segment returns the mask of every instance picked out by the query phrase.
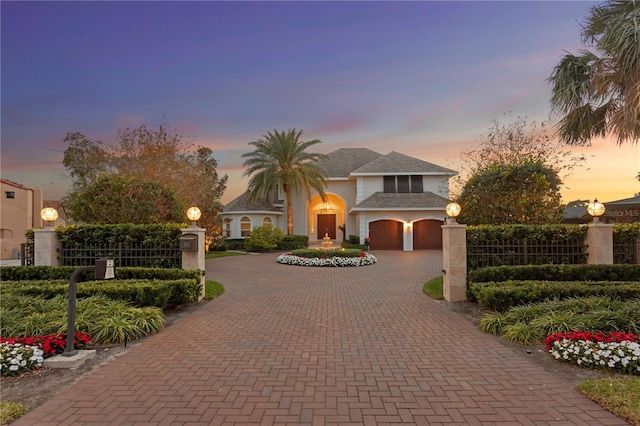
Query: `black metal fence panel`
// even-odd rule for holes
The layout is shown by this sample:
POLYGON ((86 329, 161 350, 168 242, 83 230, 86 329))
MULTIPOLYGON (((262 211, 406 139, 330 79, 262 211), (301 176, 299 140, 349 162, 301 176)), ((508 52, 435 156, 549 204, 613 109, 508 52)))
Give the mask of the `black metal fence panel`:
POLYGON ((471 270, 483 267, 510 265, 508 266, 538 264, 587 264, 587 247, 582 239, 576 239, 552 241, 539 241, 525 239, 520 240, 502 240, 484 241, 476 243, 467 242, 467 269, 471 270))
POLYGON ((63 247, 62 251, 61 266, 91 266, 95 264, 95 260, 101 258, 114 258, 116 267, 137 267, 160 268, 182 268, 182 251, 178 248, 168 248, 150 247, 139 245, 124 245, 121 243, 116 245, 100 245, 77 248, 71 248, 63 247))
POLYGON ((638 264, 638 242, 633 238, 629 238, 625 236, 618 235, 614 232, 613 239, 613 264, 638 264))

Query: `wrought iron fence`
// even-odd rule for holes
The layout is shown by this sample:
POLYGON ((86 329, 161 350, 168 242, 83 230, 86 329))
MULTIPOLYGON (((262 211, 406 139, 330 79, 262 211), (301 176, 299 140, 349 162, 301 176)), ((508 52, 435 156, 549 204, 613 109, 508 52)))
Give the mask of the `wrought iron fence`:
POLYGON ((582 239, 575 239, 551 241, 538 241, 525 239, 519 240, 501 240, 485 241, 473 243, 467 241, 467 269, 471 270, 489 266, 543 264, 585 264, 587 260, 587 247, 582 239))
POLYGON ((636 239, 614 233, 613 236, 613 260, 614 264, 638 264, 638 242, 636 239))
POLYGON ((91 266, 95 264, 95 260, 100 258, 107 257, 114 259, 116 266, 123 267, 179 268, 181 268, 182 262, 182 255, 181 250, 177 247, 170 247, 160 248, 155 246, 151 247, 140 245, 125 245, 120 243, 116 245, 98 245, 79 248, 63 246, 62 251, 61 265, 66 266, 91 266))
POLYGON ((22 266, 34 266, 34 244, 32 240, 31 242, 23 243, 21 245, 21 250, 20 257, 22 266))

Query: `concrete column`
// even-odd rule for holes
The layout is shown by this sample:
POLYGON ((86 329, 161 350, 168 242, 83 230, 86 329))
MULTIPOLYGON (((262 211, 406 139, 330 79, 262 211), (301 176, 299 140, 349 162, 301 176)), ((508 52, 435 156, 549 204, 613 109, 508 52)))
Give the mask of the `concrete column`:
POLYGON ((443 235, 443 294, 446 301, 451 302, 466 301, 467 275, 467 259, 466 236, 466 225, 464 225, 453 222, 442 225, 443 235))
POLYGON ((34 266, 61 266, 61 245, 56 232, 53 228, 35 229, 34 232, 34 266))
POLYGON ((594 221, 588 225, 586 244, 588 244, 588 253, 587 264, 613 264, 613 224, 606 224, 598 221, 594 221))
POLYGON ((205 270, 205 228, 199 228, 195 226, 191 226, 193 227, 181 229, 182 235, 183 236, 190 234, 197 236, 197 251, 182 251, 182 268, 190 270, 198 270, 202 271, 201 280, 201 292, 199 300, 204 299, 205 289, 205 278, 204 274, 205 270))

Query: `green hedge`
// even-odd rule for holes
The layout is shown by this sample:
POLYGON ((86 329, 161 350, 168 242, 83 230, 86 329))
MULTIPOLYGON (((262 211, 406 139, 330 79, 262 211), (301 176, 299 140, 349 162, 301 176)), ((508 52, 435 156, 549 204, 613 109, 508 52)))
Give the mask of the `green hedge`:
POLYGON ((507 266, 487 267, 469 271, 468 278, 468 283, 493 282, 499 282, 513 280, 571 281, 640 281, 640 265, 617 264, 615 265, 539 265, 507 266))
POLYGON ((77 225, 59 226, 55 228, 61 243, 66 248, 82 248, 97 245, 122 243, 126 245, 144 245, 162 247, 179 247, 180 229, 188 226, 184 223, 180 224, 121 224, 99 225, 77 225))
POLYGON ((341 246, 342 248, 349 249, 356 249, 362 251, 366 251, 370 248, 366 245, 362 244, 354 244, 348 241, 342 241, 341 246))
POLYGON ((310 258, 320 258, 343 257, 358 257, 362 251, 358 249, 348 249, 344 250, 340 249, 330 250, 306 249, 299 249, 297 250, 293 250, 291 254, 296 256, 310 258))
MULTIPOLYGON (((73 266, 54 267, 50 266, 6 266, 0 268, 0 281, 54 280, 59 280, 66 279, 68 282, 73 272, 80 268, 73 266)), ((115 278, 124 280, 133 279, 146 279, 173 280, 183 278, 190 278, 200 281, 201 272, 197 270, 153 268, 115 267, 115 278)), ((80 275, 79 281, 93 280, 93 272, 85 272, 80 275)))
POLYGON ((309 241, 309 237, 305 235, 284 235, 282 239, 279 243, 277 248, 280 250, 287 250, 304 249, 308 247, 309 241))
POLYGON ((536 241, 554 241, 576 239, 584 240, 586 236, 587 228, 583 226, 575 225, 478 225, 478 226, 467 226, 467 242, 474 244, 496 240, 521 240, 525 238, 536 241))
MULTIPOLYGON (((172 280, 105 280, 81 282, 77 284, 77 295, 79 299, 101 294, 111 299, 127 301, 138 307, 154 306, 164 309, 197 302, 200 291, 200 281, 184 278, 172 280)), ((69 280, 32 280, 30 281, 9 281, 3 282, 0 288, 0 294, 13 294, 29 296, 39 296, 50 299, 58 295, 68 295, 69 287, 69 280)))
POLYGON ((487 282, 470 284, 467 293, 467 298, 471 301, 476 302, 484 308, 499 311, 505 311, 513 307, 542 301, 550 299, 565 299, 578 297, 599 296, 607 296, 614 299, 629 300, 640 298, 640 282, 635 281, 629 282, 615 282, 609 281, 587 282, 541 281, 506 281, 504 282, 487 282))
POLYGON ((244 248, 244 239, 240 238, 236 239, 232 239, 230 238, 225 240, 226 243, 229 250, 243 250, 244 248))

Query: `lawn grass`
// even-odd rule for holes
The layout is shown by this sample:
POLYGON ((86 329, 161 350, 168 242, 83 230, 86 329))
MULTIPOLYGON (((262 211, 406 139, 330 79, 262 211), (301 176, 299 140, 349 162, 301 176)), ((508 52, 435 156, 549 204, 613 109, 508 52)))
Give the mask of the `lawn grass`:
POLYGON ((423 288, 423 292, 434 299, 439 300, 444 300, 443 291, 443 277, 439 276, 428 281, 424 284, 423 288))
POLYGON ((248 253, 244 252, 234 251, 212 251, 205 254, 205 259, 211 259, 224 257, 235 256, 247 255, 248 253))
POLYGON ((595 402, 599 404, 617 416, 636 426, 640 426, 640 377, 624 377, 620 378, 607 378, 595 380, 589 380, 581 382, 577 385, 577 389, 583 394, 595 402))
POLYGON ((4 426, 9 424, 14 420, 20 417, 26 413, 28 409, 28 406, 24 404, 6 401, 2 401, 0 404, 0 425, 4 426))
POLYGON ((207 300, 213 299, 224 293, 224 287, 221 283, 211 280, 206 280, 205 285, 205 294, 204 298, 207 300))

